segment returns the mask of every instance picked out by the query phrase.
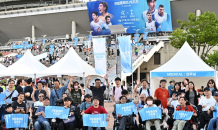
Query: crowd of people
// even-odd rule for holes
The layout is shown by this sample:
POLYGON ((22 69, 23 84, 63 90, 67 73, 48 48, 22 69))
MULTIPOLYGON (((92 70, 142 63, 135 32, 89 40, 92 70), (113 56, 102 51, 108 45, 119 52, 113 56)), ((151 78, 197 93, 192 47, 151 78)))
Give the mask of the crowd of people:
MULTIPOLYGON (((82 121, 82 116, 85 114, 107 114, 107 122, 110 116, 104 107, 104 92, 108 87, 110 90, 110 98, 113 102, 114 106, 114 112, 116 113, 116 104, 123 104, 133 102, 138 110, 145 108, 158 107, 162 110, 163 119, 157 119, 142 121, 140 113, 135 113, 129 116, 123 116, 118 113, 113 116, 119 123, 118 130, 126 130, 129 118, 134 118, 138 114, 138 122, 134 119, 134 129, 143 129, 150 130, 153 124, 157 130, 162 128, 176 130, 190 129, 197 130, 204 130, 206 125, 208 126, 207 130, 212 130, 218 121, 218 118, 210 115, 217 109, 218 97, 218 92, 215 81, 213 79, 209 80, 205 87, 201 87, 198 89, 193 82, 186 78, 181 82, 176 82, 172 79, 167 89, 167 81, 164 79, 160 80, 160 84, 153 94, 151 90, 148 86, 148 81, 145 79, 137 82, 133 89, 135 93, 134 95, 139 97, 134 100, 130 98, 127 88, 121 84, 121 80, 118 76, 115 80, 115 85, 111 86, 108 81, 108 74, 104 77, 106 84, 105 86, 100 79, 95 79, 95 81, 90 87, 91 76, 87 76, 86 84, 80 84, 74 80, 72 76, 69 76, 69 80, 66 85, 61 85, 58 79, 54 79, 52 83, 53 87, 49 87, 47 79, 37 79, 36 84, 32 79, 22 80, 23 79, 15 80, 8 80, 7 88, 2 84, 0 84, 0 93, 5 93, 5 105, 2 105, 0 110, 1 120, 4 120, 4 115, 9 114, 29 114, 29 122, 33 124, 35 130, 39 130, 42 128, 45 130, 50 130, 54 127, 46 117, 45 112, 45 106, 62 106, 70 109, 69 115, 75 115, 77 123, 74 121, 66 124, 64 119, 57 119, 57 130, 70 130, 78 128, 90 130, 94 128, 83 126, 82 121), (175 111, 189 111, 193 112, 191 120, 176 120, 172 118, 175 111), (84 91, 84 87, 86 87, 90 90, 92 94, 89 94, 84 91), (34 116, 38 116, 34 122, 34 116)), ((95 127, 96 130, 104 129, 106 128, 95 127)))

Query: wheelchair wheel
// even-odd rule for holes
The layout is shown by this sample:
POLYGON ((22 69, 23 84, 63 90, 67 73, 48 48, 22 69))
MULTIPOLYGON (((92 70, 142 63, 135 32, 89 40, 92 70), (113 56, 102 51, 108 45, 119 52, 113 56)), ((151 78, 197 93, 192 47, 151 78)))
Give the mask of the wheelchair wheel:
POLYGON ((207 123, 204 127, 204 130, 207 130, 208 126, 208 125, 207 123))

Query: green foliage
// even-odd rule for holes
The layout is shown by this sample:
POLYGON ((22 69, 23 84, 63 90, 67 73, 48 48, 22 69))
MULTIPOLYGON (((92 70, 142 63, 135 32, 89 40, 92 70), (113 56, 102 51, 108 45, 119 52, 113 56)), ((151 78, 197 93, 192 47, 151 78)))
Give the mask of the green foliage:
POLYGON ((176 21, 180 24, 180 28, 176 29, 171 35, 172 37, 169 39, 171 40, 170 44, 174 47, 178 49, 181 48, 186 40, 193 49, 203 60, 207 62, 207 60, 206 60, 210 50, 215 46, 218 44, 218 21, 217 17, 215 13, 211 13, 208 11, 203 14, 199 16, 195 16, 195 14, 193 13, 189 13, 188 16, 188 21, 178 20, 176 21))
POLYGON ((3 56, 2 52, 1 54, 0 52, 0 57, 3 56))
POLYGON ((205 59, 205 62, 210 66, 218 66, 218 50, 214 50, 214 53, 212 53, 208 55, 207 54, 207 59, 205 59))

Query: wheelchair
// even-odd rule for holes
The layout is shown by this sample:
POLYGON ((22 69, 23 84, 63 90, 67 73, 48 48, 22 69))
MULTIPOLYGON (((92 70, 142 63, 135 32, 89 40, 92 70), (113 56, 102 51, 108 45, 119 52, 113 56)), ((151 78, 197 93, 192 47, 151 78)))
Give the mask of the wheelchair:
MULTIPOLYGON (((127 118, 126 122, 126 126, 125 124, 126 127, 125 130, 134 130, 135 128, 135 123, 133 117, 135 117, 137 116, 133 113, 132 115, 120 117, 123 118, 123 117, 127 118)), ((118 130, 120 125, 118 117, 117 117, 115 112, 112 112, 112 114, 115 120, 114 121, 113 130, 118 130)))

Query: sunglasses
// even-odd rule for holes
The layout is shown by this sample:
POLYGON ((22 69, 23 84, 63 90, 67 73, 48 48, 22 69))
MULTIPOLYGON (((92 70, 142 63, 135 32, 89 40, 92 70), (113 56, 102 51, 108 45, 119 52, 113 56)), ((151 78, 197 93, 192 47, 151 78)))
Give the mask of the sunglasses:
POLYGON ((39 97, 45 97, 43 95, 39 95, 39 97))

